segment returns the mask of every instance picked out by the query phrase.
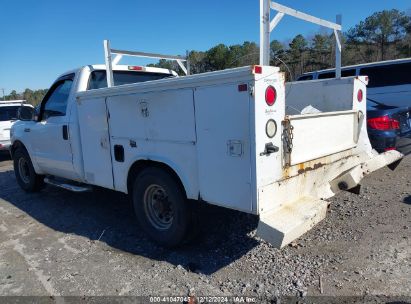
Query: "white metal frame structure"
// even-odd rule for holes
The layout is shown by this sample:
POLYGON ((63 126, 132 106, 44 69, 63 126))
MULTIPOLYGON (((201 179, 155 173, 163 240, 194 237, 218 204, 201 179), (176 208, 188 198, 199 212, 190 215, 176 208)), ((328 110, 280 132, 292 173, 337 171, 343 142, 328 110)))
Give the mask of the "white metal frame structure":
POLYGON ((285 15, 289 15, 299 19, 325 27, 329 28, 333 30, 336 42, 336 50, 335 54, 336 68, 336 78, 341 78, 341 44, 340 33, 342 29, 341 22, 342 24, 342 16, 337 14, 336 23, 321 19, 282 5, 270 0, 260 0, 260 65, 269 65, 270 61, 270 34, 285 15), (271 9, 278 12, 271 21, 270 15, 271 9))
POLYGON ((164 55, 160 54, 130 51, 114 49, 111 49, 109 40, 104 40, 105 63, 106 67, 107 81, 108 88, 114 86, 113 72, 112 67, 113 65, 117 65, 124 55, 129 56, 148 58, 162 59, 171 60, 175 60, 180 67, 186 75, 190 75, 190 68, 189 55, 188 50, 185 57, 183 56, 164 55), (116 57, 113 59, 111 54, 116 54, 116 57), (186 68, 183 63, 186 60, 187 68, 186 68))

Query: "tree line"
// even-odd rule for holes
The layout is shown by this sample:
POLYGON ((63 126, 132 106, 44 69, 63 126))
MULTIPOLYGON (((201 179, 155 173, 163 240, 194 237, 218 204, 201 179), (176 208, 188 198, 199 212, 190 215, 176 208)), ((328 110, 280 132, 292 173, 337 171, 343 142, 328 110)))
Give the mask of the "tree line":
MULTIPOLYGON (((376 12, 342 34, 342 65, 351 65, 377 61, 411 57, 411 17, 404 12, 394 9, 376 12)), ((273 40, 270 45, 271 55, 271 65, 279 66, 285 72, 288 80, 293 80, 300 75, 306 72, 334 67, 335 61, 335 39, 333 33, 325 31, 309 36, 297 35, 288 42, 281 42, 277 40, 273 40)), ((207 72, 255 64, 259 64, 259 46, 254 42, 244 42, 243 44, 231 45, 219 44, 206 51, 193 51, 189 52, 190 65, 192 74, 207 72)), ((17 93, 14 89, 10 94, 5 96, 5 100, 24 99, 35 105, 41 101, 47 90, 34 90, 27 89, 22 93, 17 93)), ((150 66, 165 68, 182 72, 175 61, 160 60, 158 63, 149 65, 150 66)))
MULTIPOLYGON (((411 17, 404 12, 393 9, 376 12, 342 34, 341 40, 342 44, 342 65, 351 65, 377 61, 387 60, 411 57, 411 17)), ((332 32, 324 31, 310 37, 299 34, 288 42, 281 42, 275 39, 270 43, 271 57, 271 65, 279 66, 285 71, 288 80, 296 79, 300 75, 307 72, 335 67, 335 38, 332 32)), ((228 46, 220 44, 204 52, 190 51, 189 56, 192 74, 255 64, 259 64, 259 46, 253 42, 245 42, 241 45, 228 46)), ((179 70, 178 66, 175 62, 161 60, 153 66, 179 70)))
POLYGON ((10 94, 4 96, 4 100, 25 100, 30 103, 30 104, 35 105, 39 104, 47 92, 49 90, 47 89, 32 90, 27 88, 24 92, 20 93, 17 93, 16 90, 12 90, 10 94))

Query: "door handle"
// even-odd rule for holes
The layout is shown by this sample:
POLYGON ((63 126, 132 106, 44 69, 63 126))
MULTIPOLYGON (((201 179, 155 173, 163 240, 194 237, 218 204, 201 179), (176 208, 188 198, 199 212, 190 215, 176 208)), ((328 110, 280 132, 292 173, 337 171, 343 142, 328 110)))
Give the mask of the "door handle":
POLYGON ((62 130, 63 139, 66 140, 68 140, 68 129, 67 125, 63 125, 62 130))
POLYGON ((275 146, 274 146, 272 142, 270 142, 265 145, 265 149, 264 152, 260 153, 260 156, 264 156, 264 155, 268 156, 273 153, 275 153, 279 151, 279 147, 275 146))
POLYGON ((26 128, 25 127, 24 132, 30 132, 32 130, 30 128, 26 128))

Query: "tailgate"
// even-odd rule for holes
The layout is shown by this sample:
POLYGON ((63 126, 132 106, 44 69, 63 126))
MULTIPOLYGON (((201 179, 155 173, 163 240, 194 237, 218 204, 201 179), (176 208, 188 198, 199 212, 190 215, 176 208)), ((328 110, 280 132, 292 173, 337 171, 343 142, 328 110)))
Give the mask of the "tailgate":
POLYGON ((291 166, 354 148, 358 142, 359 134, 359 125, 362 121, 363 116, 360 111, 351 110, 347 111, 330 112, 301 115, 293 115, 287 116, 283 123, 284 131, 283 136, 285 161, 286 165, 291 166))

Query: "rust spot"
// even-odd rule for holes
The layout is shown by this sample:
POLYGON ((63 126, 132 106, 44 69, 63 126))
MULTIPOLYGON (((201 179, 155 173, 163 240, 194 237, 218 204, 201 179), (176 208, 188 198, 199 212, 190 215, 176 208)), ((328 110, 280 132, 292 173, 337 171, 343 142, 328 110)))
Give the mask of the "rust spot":
POLYGON ((318 164, 314 164, 314 169, 317 169, 322 167, 326 164, 320 163, 316 163, 318 164))
POLYGON ((304 163, 300 164, 299 165, 298 175, 299 174, 300 174, 310 171, 315 170, 324 166, 326 165, 324 164, 320 162, 321 163, 317 163, 312 166, 314 167, 308 167, 304 168, 304 163))
POLYGON ((283 169, 283 178, 287 179, 288 178, 290 177, 290 168, 291 167, 287 166, 283 169))

